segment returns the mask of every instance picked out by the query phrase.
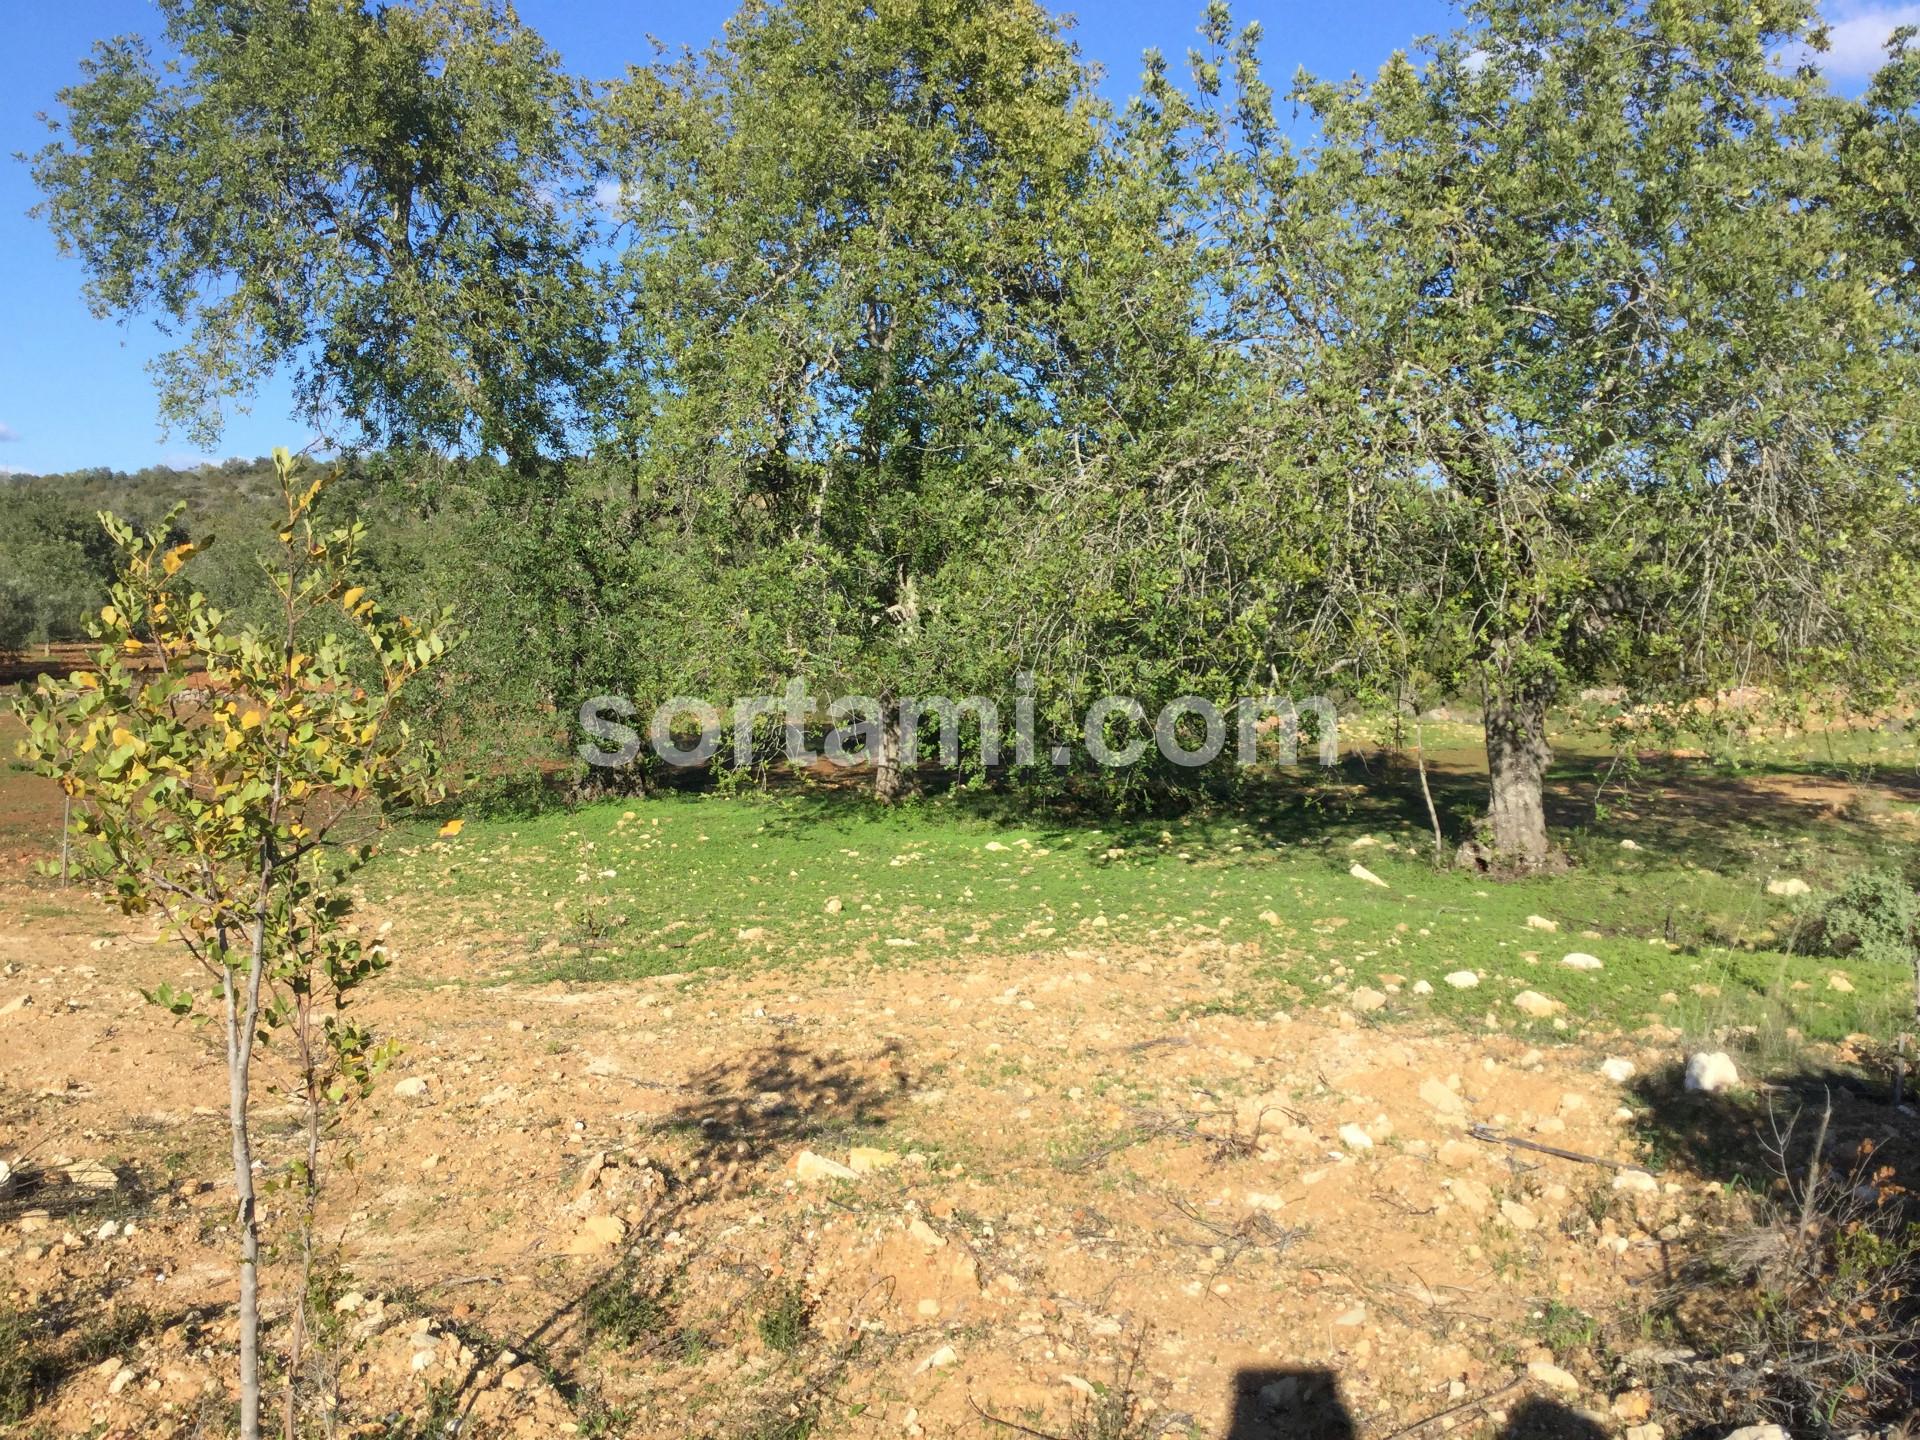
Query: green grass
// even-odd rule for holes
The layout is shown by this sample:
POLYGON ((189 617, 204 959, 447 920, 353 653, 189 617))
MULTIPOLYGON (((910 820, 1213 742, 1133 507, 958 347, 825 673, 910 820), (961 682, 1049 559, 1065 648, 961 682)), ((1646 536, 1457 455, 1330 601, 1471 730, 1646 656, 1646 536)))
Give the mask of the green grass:
MULTIPOLYGON (((1411 1012, 1478 1022, 1494 1002, 1531 987, 1565 1003, 1569 1022, 1638 1026, 1653 1018, 1694 1031, 1751 1023, 1816 1039, 1885 1031, 1909 1001, 1903 968, 1847 962, 1852 994, 1827 988, 1835 962, 1783 953, 1793 926, 1791 903, 1766 894, 1767 879, 1796 874, 1823 888, 1856 869, 1910 866, 1909 833, 1756 796, 1711 763, 1681 764, 1639 781, 1601 824, 1568 825, 1605 762, 1572 746, 1556 774, 1560 840, 1577 860, 1570 873, 1505 883, 1433 866, 1431 836, 1405 768, 1350 765, 1334 772, 1302 771, 1250 802, 1178 817, 1126 822, 1039 815, 1019 824, 961 795, 884 809, 843 794, 668 795, 515 819, 473 819, 456 840, 402 844, 368 874, 373 898, 505 936, 507 979, 589 983, 741 965, 799 966, 823 958, 879 965, 933 965, 977 954, 1030 954, 1078 968, 1111 951, 1139 946, 1169 959, 1194 942, 1249 942, 1250 980, 1230 1004, 1256 1009, 1325 995, 1324 976, 1377 986, 1382 973, 1406 977, 1385 1016, 1411 1012), (1581 973, 1557 963, 1574 949, 1598 955, 1605 969, 1581 973), (1456 992, 1441 977, 1464 967, 1483 972, 1478 988, 1456 992), (1358 860, 1388 883, 1380 889, 1347 873, 1358 860), (1559 922, 1557 934, 1527 928, 1533 913, 1559 922), (1426 1000, 1409 992, 1423 978, 1436 988, 1426 1000), (1656 809, 1677 794, 1685 811, 1656 809)), ((1434 777, 1444 813, 1468 814, 1478 796, 1474 776, 1457 768, 1434 777)), ((1502 1005, 1501 1015, 1522 1027, 1554 1032, 1502 1005)))

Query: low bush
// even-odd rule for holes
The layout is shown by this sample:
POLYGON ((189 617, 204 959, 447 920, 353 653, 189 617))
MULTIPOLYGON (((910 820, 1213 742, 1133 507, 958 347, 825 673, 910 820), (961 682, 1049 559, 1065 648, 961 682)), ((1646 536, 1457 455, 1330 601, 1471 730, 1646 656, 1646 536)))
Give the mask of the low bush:
POLYGON ((1920 894, 1902 877, 1885 871, 1863 871, 1852 874, 1834 895, 1810 899, 1800 913, 1799 947, 1804 953, 1856 958, 1866 962, 1912 964, 1916 943, 1920 943, 1920 894))

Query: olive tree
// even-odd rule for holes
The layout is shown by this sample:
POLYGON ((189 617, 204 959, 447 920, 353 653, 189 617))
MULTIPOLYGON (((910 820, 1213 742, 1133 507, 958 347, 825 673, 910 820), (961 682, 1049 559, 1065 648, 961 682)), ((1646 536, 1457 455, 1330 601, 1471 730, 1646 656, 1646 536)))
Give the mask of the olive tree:
POLYGON ((1351 396, 1355 443, 1319 447, 1342 458, 1346 493, 1397 491, 1368 547, 1355 550, 1343 581, 1362 593, 1401 595, 1429 668, 1484 696, 1492 845, 1502 863, 1536 867, 1551 855, 1543 802, 1549 705, 1571 688, 1596 682, 1694 696, 1744 681, 1871 680, 1889 674, 1915 631, 1912 315, 1897 289, 1904 262, 1864 229, 1836 154, 1859 111, 1829 94, 1813 68, 1784 69, 1776 57, 1808 35, 1815 16, 1803 0, 1694 11, 1635 0, 1484 0, 1466 27, 1417 60, 1395 55, 1371 81, 1297 83, 1318 134, 1283 197, 1300 258, 1275 257, 1267 282, 1319 290, 1330 323, 1317 347, 1351 396))

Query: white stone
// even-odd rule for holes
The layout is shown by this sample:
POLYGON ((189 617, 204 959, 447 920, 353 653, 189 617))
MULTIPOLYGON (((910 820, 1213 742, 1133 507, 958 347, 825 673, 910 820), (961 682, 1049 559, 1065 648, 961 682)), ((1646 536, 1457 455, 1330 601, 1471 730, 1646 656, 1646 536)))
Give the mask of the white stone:
POLYGON ((1767 892, 1771 895, 1783 898, 1797 898, 1811 893, 1811 886, 1804 880, 1796 877, 1771 880, 1767 886, 1767 892))
POLYGON ((1381 1009, 1386 1004, 1386 997, 1383 993, 1364 986, 1353 990, 1348 998, 1349 1007, 1356 1012, 1365 1013, 1381 1009))
POLYGON ((1563 957, 1561 964, 1567 968, 1583 971, 1596 971, 1603 968, 1603 962, 1597 957, 1584 952, 1572 952, 1563 957))
POLYGON ((1444 978, 1446 983, 1454 989, 1468 989, 1473 988, 1479 984, 1479 977, 1475 972, 1468 970, 1460 970, 1447 974, 1444 978))
POLYGON ((1637 851, 1642 848, 1637 842, 1630 838, 1625 838, 1620 841, 1620 848, 1629 851, 1637 851))
POLYGON ((1615 1175, 1612 1188, 1617 1191, 1626 1191, 1636 1193, 1658 1193, 1659 1186, 1657 1180, 1650 1174, 1642 1170, 1630 1169, 1620 1171, 1615 1175))
POLYGON ((1340 1140, 1348 1149, 1358 1152, 1368 1151, 1374 1147, 1374 1140, 1360 1125, 1350 1123, 1340 1127, 1338 1133, 1340 1140))
POLYGON ((1389 888, 1387 882, 1363 865, 1356 863, 1350 867, 1348 874, 1352 877, 1372 885, 1382 888, 1389 888))
POLYGON ((1733 1060, 1725 1052, 1696 1052, 1688 1058, 1685 1075, 1684 1087, 1689 1092, 1715 1093, 1736 1087, 1741 1081, 1733 1060))
POLYGON ((1526 928, 1547 932, 1557 932, 1560 927, 1557 921, 1535 914, 1530 914, 1526 919, 1526 928))
POLYGON ((419 1076, 411 1076, 401 1080, 393 1086, 393 1095, 406 1099, 422 1099, 429 1095, 431 1087, 427 1078, 419 1076))
POLYGON ((1579 1381, 1567 1371, 1549 1361, 1535 1360, 1527 1366, 1529 1376, 1536 1381, 1552 1389, 1571 1394, 1580 1391, 1579 1381))
POLYGON ((1773 1424, 1760 1424, 1740 1428, 1729 1433, 1724 1440, 1792 1440, 1791 1436, 1780 1426, 1773 1424))
POLYGON ((850 1180, 858 1178, 858 1172, 844 1164, 803 1149, 794 1157, 793 1166, 795 1177, 802 1182, 816 1182, 828 1180, 850 1180))
POLYGON ((1414 995, 1419 996, 1428 996, 1433 994, 1433 986, 1427 981, 1423 979, 1415 982, 1411 988, 1414 995))
POLYGON ((1536 991, 1526 990, 1513 997, 1513 1005, 1527 1015, 1537 1018, 1545 1018, 1561 1008, 1560 1003, 1536 991))
POLYGON ((957 1362, 957 1353, 951 1345, 943 1345, 926 1357, 915 1369, 915 1374, 922 1374, 932 1370, 948 1368, 957 1362))
POLYGON ((1844 973, 1834 972, 1828 976, 1827 983, 1829 989, 1838 993, 1853 993, 1854 987, 1849 979, 1844 973))
POLYGON ((1605 1078, 1616 1084, 1623 1084, 1632 1078, 1636 1072, 1636 1066, 1632 1060, 1621 1057, 1609 1057, 1601 1063, 1600 1070, 1605 1078))

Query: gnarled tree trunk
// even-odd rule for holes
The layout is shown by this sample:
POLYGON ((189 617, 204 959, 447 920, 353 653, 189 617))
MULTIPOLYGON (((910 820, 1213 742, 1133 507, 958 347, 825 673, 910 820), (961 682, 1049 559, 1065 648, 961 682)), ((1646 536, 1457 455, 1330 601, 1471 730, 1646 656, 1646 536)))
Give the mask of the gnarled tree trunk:
POLYGON ((1546 862, 1551 854, 1544 810, 1544 776, 1553 756, 1546 738, 1546 704, 1543 696, 1527 694, 1509 697, 1488 696, 1484 720, 1490 775, 1489 817, 1498 862, 1532 869, 1546 862))
POLYGON ((889 698, 883 706, 877 729, 879 741, 874 760, 874 796, 883 803, 892 803, 905 795, 908 785, 907 737, 904 732, 899 703, 889 698))

